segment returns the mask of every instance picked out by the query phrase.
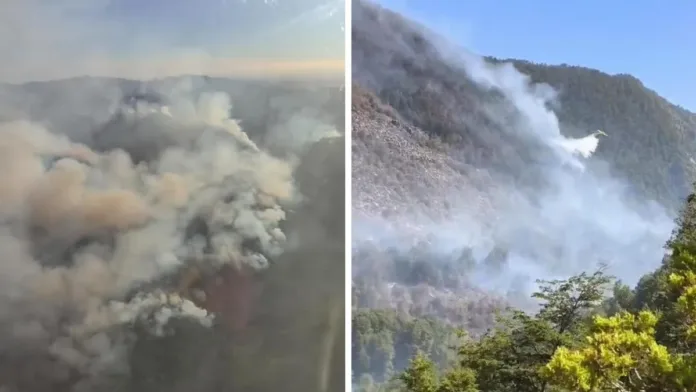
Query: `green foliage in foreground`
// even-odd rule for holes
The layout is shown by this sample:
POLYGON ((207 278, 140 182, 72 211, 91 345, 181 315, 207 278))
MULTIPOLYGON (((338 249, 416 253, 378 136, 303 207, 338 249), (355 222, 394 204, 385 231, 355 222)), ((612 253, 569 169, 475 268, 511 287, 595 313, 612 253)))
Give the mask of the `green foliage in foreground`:
POLYGON ((360 309, 353 312, 352 323, 352 342, 353 348, 352 369, 357 375, 372 374, 361 382, 366 385, 372 385, 374 381, 382 382, 387 380, 397 372, 402 370, 408 366, 408 359, 419 353, 424 353, 433 363, 441 366, 446 365, 455 359, 453 348, 459 345, 460 340, 456 331, 432 318, 413 318, 405 316, 394 310, 364 310, 360 309))
POLYGON ((696 391, 696 224, 696 198, 690 197, 674 235, 667 245, 671 253, 656 272, 645 277, 633 291, 618 282, 614 287, 614 296, 609 301, 602 298, 613 280, 600 270, 592 274, 582 274, 563 281, 540 282, 540 291, 533 295, 543 301, 540 310, 535 316, 515 311, 499 321, 500 325, 478 340, 466 342, 458 351, 459 362, 441 374, 434 363, 422 354, 414 356, 407 369, 384 390, 419 392, 457 391, 462 392, 558 392, 565 391, 600 392, 683 392, 696 391))

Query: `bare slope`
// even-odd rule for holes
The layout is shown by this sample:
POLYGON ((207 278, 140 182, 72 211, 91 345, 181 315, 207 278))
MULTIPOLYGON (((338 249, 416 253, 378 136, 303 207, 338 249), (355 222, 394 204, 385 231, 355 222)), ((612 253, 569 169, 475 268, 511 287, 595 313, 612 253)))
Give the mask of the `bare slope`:
POLYGON ((353 88, 353 101, 352 114, 353 136, 352 142, 353 210, 358 214, 370 216, 379 215, 385 216, 400 215, 416 206, 427 206, 429 215, 434 218, 448 214, 450 207, 446 195, 453 192, 468 196, 472 205, 482 212, 488 207, 483 196, 476 193, 476 189, 485 186, 486 178, 476 173, 475 169, 457 162, 446 153, 446 147, 437 137, 433 137, 401 117, 392 107, 381 102, 379 98, 359 85, 353 88))

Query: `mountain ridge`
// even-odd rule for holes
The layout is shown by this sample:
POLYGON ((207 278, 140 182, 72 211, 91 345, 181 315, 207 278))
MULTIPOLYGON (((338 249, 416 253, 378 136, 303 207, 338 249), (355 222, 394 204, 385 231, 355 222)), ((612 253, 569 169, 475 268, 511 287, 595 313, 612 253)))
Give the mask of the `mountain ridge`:
MULTIPOLYGON (((625 177, 672 210, 678 209, 696 177, 690 151, 696 150, 696 115, 672 104, 644 86, 636 78, 619 75, 614 76, 584 67, 546 66, 516 59, 511 64, 521 72, 528 75, 532 82, 542 81, 557 90, 561 107, 573 105, 574 113, 558 112, 564 134, 575 137, 601 129, 613 136, 600 143, 598 157, 608 160, 617 175, 625 177), (633 157, 627 162, 615 158, 619 154, 624 154, 626 142, 638 154, 651 157, 654 161, 644 162, 633 157), (622 105, 613 109, 613 119, 594 115, 607 113, 606 103, 593 98, 610 95, 622 105), (632 129, 638 129, 647 140, 634 144, 631 139, 632 129), (657 180, 657 175, 670 171, 672 182, 657 180), (652 108, 660 109, 657 120, 645 111, 652 108), (588 76, 600 76, 596 83, 585 83, 588 76), (651 132, 639 128, 652 128, 662 131, 651 137, 651 132), (635 165, 650 176, 637 175, 635 165), (675 126, 664 125, 671 120, 675 126), (646 146, 656 150, 648 152, 646 146), (603 112, 592 111, 599 107, 603 112), (567 102, 570 95, 574 102, 567 102)), ((476 128, 477 124, 464 124, 457 118, 459 111, 477 112, 476 101, 480 101, 481 89, 469 82, 466 72, 447 58, 455 55, 439 53, 437 44, 428 41, 431 33, 409 23, 401 16, 368 2, 363 1, 353 4, 353 12, 357 21, 353 28, 353 79, 355 83, 373 92, 414 124, 427 132, 464 145, 488 145, 479 141, 481 136, 466 128, 476 128)), ((517 166, 514 159, 504 164, 511 167, 517 166)))

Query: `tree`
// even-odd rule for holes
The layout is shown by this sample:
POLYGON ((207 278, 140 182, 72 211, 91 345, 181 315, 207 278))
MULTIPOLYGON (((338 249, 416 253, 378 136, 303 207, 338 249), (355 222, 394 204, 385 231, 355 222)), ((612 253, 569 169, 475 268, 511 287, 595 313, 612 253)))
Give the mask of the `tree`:
POLYGON ((399 378, 403 383, 407 391, 412 392, 437 392, 438 388, 438 381, 435 366, 426 356, 419 352, 412 360, 408 368, 403 372, 399 378))
POLYGON ((597 391, 624 391, 628 392, 663 391, 680 391, 673 375, 675 359, 666 348, 655 341, 654 334, 658 318, 650 311, 642 311, 636 315, 625 312, 609 318, 598 316, 594 318, 590 333, 582 347, 574 350, 564 347, 558 348, 551 360, 541 370, 541 375, 555 385, 569 390, 586 392, 597 391))
POLYGON ((675 335, 681 336, 680 355, 676 364, 678 368, 677 376, 679 385, 690 386, 692 390, 696 389, 696 251, 696 245, 675 247, 669 267, 670 273, 668 279, 671 294, 677 297, 673 313, 682 321, 674 327, 675 335))
POLYGON ((352 342, 352 368, 357 378, 366 373, 372 375, 375 382, 381 383, 390 379, 395 374, 399 374, 409 366, 409 361, 416 353, 421 352, 429 358, 438 366, 445 366, 452 361, 455 353, 452 347, 457 347, 459 343, 456 332, 452 327, 431 318, 416 318, 405 316, 394 310, 359 309, 353 313, 352 342))
POLYGON ((624 284, 620 281, 616 281, 613 288, 612 296, 604 301, 602 310, 606 315, 611 316, 615 315, 623 311, 633 311, 636 307, 636 295, 632 289, 627 285, 624 284))
MULTIPOLYGON (((447 392, 476 390, 490 392, 541 392, 558 389, 572 391, 595 392, 604 391, 627 392, 683 392, 696 390, 696 357, 693 352, 672 350, 656 340, 656 327, 659 323, 659 314, 648 310, 632 313, 623 309, 630 308, 633 298, 623 285, 616 283, 613 294, 622 294, 616 303, 621 304, 616 315, 609 317, 596 315, 588 321, 588 316, 602 301, 610 279, 601 269, 590 275, 584 273, 568 279, 548 282, 540 281, 540 289, 533 297, 543 300, 539 312, 533 316, 514 309, 500 319, 500 325, 477 341, 472 341, 459 348, 460 364, 439 381, 434 364, 420 352, 400 378, 407 391, 427 392, 447 392)), ((680 324, 674 325, 674 331, 682 331, 682 339, 696 341, 696 257, 686 247, 677 247, 664 268, 669 296, 675 298, 673 314, 680 324)))
POLYGON ((471 369, 457 368, 446 372, 444 377, 440 383, 437 392, 478 392, 475 372, 471 369))
POLYGON ((460 350, 461 368, 475 371, 478 386, 481 391, 512 392, 545 392, 547 381, 539 375, 539 369, 551 359, 557 347, 574 344, 587 316, 604 299, 604 293, 611 278, 603 273, 603 267, 592 274, 583 273, 565 280, 538 281, 540 288, 533 296, 542 301, 540 309, 535 317, 520 311, 511 311, 505 316, 501 318, 499 327, 484 335, 480 340, 463 346, 460 350))
POLYGON ((434 363, 421 353, 418 353, 412 360, 408 368, 400 375, 399 379, 403 384, 406 391, 411 392, 477 392, 475 373, 470 369, 458 368, 452 369, 445 373, 444 377, 439 378, 434 363))
MULTIPOLYGON (((679 306, 680 298, 689 291, 687 287, 691 286, 689 275, 695 271, 692 259, 696 249, 696 197, 692 195, 687 198, 687 202, 676 222, 677 226, 666 245, 669 252, 664 258, 660 267, 655 271, 642 277, 633 291, 634 310, 648 309, 661 314, 656 329, 656 341, 676 352, 696 352, 696 346, 694 341, 686 338, 686 332, 687 325, 693 325, 694 320, 684 320, 687 316, 684 312, 685 308, 679 306)), ((686 296, 681 302, 689 301, 686 296)))
POLYGON ((546 366, 541 371, 542 376, 559 386, 573 390, 586 391, 612 390, 617 391, 696 391, 696 198, 690 196, 667 247, 672 252, 663 261, 663 265, 654 273, 648 275, 641 280, 632 295, 628 295, 623 287, 615 292, 616 303, 631 301, 634 309, 647 308, 636 313, 622 312, 612 317, 595 317, 584 345, 578 348, 560 347, 546 366))
POLYGON ((607 286, 612 281, 612 277, 608 276, 604 273, 606 266, 602 265, 598 270, 591 275, 583 273, 565 280, 539 281, 540 290, 531 296, 543 301, 538 317, 553 324, 559 334, 572 331, 580 325, 579 321, 583 318, 605 298, 607 286))
POLYGON ((678 246, 673 251, 669 266, 669 274, 668 278, 669 288, 676 300, 674 312, 682 321, 675 332, 679 337, 683 339, 683 347, 687 352, 696 353, 694 345, 696 339, 696 247, 678 246))
POLYGON ((484 392, 538 392, 561 391, 602 392, 686 392, 696 390, 696 197, 690 197, 687 206, 667 247, 671 252, 655 272, 645 276, 633 291, 619 282, 614 283, 612 300, 603 299, 611 278, 603 273, 603 268, 592 274, 583 273, 565 280, 539 281, 540 288, 533 296, 541 301, 540 311, 535 316, 513 309, 499 319, 499 325, 476 341, 471 341, 460 347, 460 365, 449 373, 452 380, 461 380, 460 384, 438 382, 433 365, 421 356, 409 368, 411 384, 431 391, 465 391, 475 387, 484 392), (595 314, 600 304, 607 315, 595 314))

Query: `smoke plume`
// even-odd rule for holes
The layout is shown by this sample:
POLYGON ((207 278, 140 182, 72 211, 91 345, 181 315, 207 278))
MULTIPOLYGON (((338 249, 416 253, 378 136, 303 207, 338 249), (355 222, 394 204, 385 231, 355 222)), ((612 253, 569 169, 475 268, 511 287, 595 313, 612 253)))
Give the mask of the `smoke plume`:
MULTIPOLYGON (((200 301, 182 295, 164 279, 190 266, 206 272, 230 267, 241 270, 264 270, 283 252, 287 238, 281 226, 287 210, 302 200, 294 185, 293 165, 261 150, 228 115, 231 106, 226 94, 214 93, 187 100, 182 96, 169 97, 166 105, 143 103, 119 105, 111 120, 94 133, 93 146, 81 144, 29 120, 0 123, 0 169, 5 175, 0 188, 0 250, 4 256, 0 268, 0 368, 11 369, 9 364, 39 358, 51 365, 36 365, 35 376, 51 381, 55 385, 77 379, 75 390, 91 390, 107 376, 129 373, 127 354, 135 339, 134 326, 156 336, 167 335, 169 320, 184 317, 208 327, 214 322, 215 315, 200 307, 200 301)), ((13 385, 13 378, 26 376, 1 373, 0 379, 13 385)))
MULTIPOLYGON (((332 111, 344 111, 344 98, 331 86, 342 71, 342 44, 337 15, 326 21, 305 20, 278 34, 270 31, 290 18, 327 2, 313 0, 288 2, 151 2, 100 0, 11 0, 0 3, 0 48, 4 61, 0 76, 0 253, 0 392, 191 391, 269 389, 259 385, 287 382, 276 374, 304 369, 298 389, 319 390, 315 375, 339 367, 343 354, 314 354, 328 328, 332 350, 341 349, 339 324, 322 307, 338 308, 343 295, 343 238, 324 229, 325 221, 343 222, 343 191, 343 157, 334 153, 308 165, 306 154, 321 155, 327 138, 339 135, 332 111), (242 364, 263 370, 263 379, 243 370, 242 364), (293 358, 277 360, 284 348, 293 352, 293 358), (301 323, 286 314, 302 312, 301 323), (280 334, 283 345, 267 343, 280 334), (312 34, 316 30, 329 32, 327 36, 312 34), (319 254, 317 242, 328 249, 319 254), (323 40, 307 40, 307 33, 323 40)), ((333 372, 330 383, 341 382, 333 372)))
MULTIPOLYGON (((456 259, 462 253, 471 252, 475 261, 468 276, 472 283, 493 291, 509 292, 528 291, 534 288, 534 279, 564 278, 579 272, 593 269, 600 263, 608 263, 610 272, 628 283, 635 283, 639 277, 659 264, 663 256, 663 246, 673 226, 672 219, 660 205, 628 193, 628 183, 607 173, 607 164, 592 155, 601 142, 596 133, 580 139, 566 138, 553 108, 558 106, 557 94, 550 86, 534 84, 511 64, 494 63, 452 45, 417 25, 368 2, 360 1, 353 5, 354 31, 369 37, 379 50, 354 47, 354 80, 378 92, 397 86, 413 90, 407 73, 422 66, 443 79, 433 79, 427 87, 437 92, 438 83, 473 84, 481 93, 479 103, 464 102, 486 116, 485 121, 478 121, 465 111, 459 117, 462 127, 476 123, 472 130, 479 135, 499 133, 515 136, 520 150, 534 151, 534 164, 529 166, 542 179, 536 187, 518 188, 494 167, 477 167, 489 177, 488 185, 476 189, 492 206, 492 213, 482 216, 470 197, 449 189, 438 189, 436 198, 444 194, 451 208, 444 218, 429 212, 430 206, 413 203, 408 211, 392 214, 387 218, 357 216, 354 222, 354 248, 359 249, 369 243, 404 254, 413 253, 413 241, 426 243, 434 263, 439 259, 456 259), (490 267, 491 259, 497 259, 495 268, 490 267), (410 64, 402 69, 397 64, 410 64)), ((461 108, 461 102, 444 102, 445 107, 461 108)), ((449 149, 454 160, 462 156, 449 149)))

